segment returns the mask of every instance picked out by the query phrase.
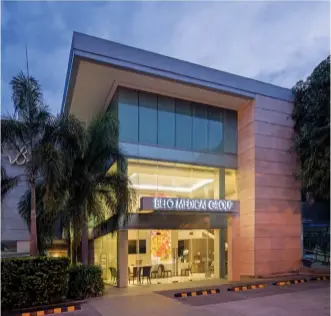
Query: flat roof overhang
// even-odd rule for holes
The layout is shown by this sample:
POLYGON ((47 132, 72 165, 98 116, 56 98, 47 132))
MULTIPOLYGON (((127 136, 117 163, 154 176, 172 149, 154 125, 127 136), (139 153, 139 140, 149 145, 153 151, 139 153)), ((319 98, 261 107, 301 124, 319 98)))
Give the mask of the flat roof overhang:
POLYGON ((62 105, 62 114, 74 113, 82 121, 87 122, 98 113, 106 110, 118 86, 122 86, 138 90, 142 90, 220 107, 236 110, 243 104, 253 99, 258 94, 288 101, 293 101, 291 90, 209 68, 120 44, 79 33, 74 33, 70 55, 62 105))
MULTIPOLYGON (((221 213, 203 212, 196 213, 192 212, 170 212, 156 211, 151 213, 132 213, 128 223, 121 228, 123 230, 128 230, 132 229, 137 230, 183 230, 206 229, 226 229, 228 217, 233 215, 228 212, 221 213)), ((103 223, 95 227, 90 237, 94 239, 101 237, 110 233, 115 226, 113 216, 103 223)))

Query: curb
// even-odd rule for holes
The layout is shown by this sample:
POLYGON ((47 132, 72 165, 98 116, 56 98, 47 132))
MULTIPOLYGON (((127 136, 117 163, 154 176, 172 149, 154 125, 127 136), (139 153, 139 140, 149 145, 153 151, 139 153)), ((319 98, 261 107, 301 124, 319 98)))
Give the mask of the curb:
POLYGON ((239 286, 226 289, 228 290, 226 291, 236 292, 245 291, 253 289, 258 289, 265 288, 266 286, 266 284, 251 284, 249 285, 243 286, 239 286))
POLYGON ((220 289, 208 289, 210 290, 192 291, 188 292, 176 293, 173 295, 177 298, 192 297, 203 295, 203 296, 220 293, 220 289))
POLYGON ((301 279, 287 280, 275 282, 274 281, 273 285, 278 286, 282 286, 296 284, 311 282, 317 281, 321 281, 330 280, 330 276, 319 276, 315 277, 312 277, 308 279, 301 279))
POLYGON ((272 283, 272 285, 277 286, 282 286, 296 284, 304 283, 308 282, 307 279, 296 279, 294 280, 288 280, 280 281, 272 283))
POLYGON ((63 307, 59 307, 41 310, 39 310, 28 312, 24 312, 18 313, 15 315, 26 316, 42 316, 52 314, 60 314, 66 312, 73 312, 79 310, 81 310, 81 306, 79 305, 71 305, 69 306, 63 307))
POLYGON ((319 281, 330 280, 330 276, 317 276, 319 277, 314 277, 310 278, 309 282, 310 281, 319 281))

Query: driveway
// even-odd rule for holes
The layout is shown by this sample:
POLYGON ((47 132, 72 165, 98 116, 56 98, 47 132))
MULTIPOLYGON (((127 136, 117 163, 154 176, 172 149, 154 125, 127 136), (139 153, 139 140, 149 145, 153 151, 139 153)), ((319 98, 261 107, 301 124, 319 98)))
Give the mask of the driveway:
POLYGON ((143 316, 207 316, 211 315, 234 316, 271 316, 275 315, 280 316, 306 316, 314 314, 319 316, 330 315, 330 284, 327 280, 322 282, 299 284, 282 287, 271 286, 263 289, 237 293, 231 292, 227 292, 225 288, 218 294, 208 296, 192 297, 175 299, 171 291, 143 294, 139 295, 107 296, 90 300, 87 304, 83 306, 81 311, 72 313, 73 316, 143 316))

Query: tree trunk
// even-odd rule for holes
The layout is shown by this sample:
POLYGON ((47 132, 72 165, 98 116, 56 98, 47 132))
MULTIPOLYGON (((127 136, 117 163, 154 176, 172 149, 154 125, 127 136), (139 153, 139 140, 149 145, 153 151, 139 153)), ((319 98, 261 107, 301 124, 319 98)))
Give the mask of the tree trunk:
POLYGON ((68 242, 67 249, 67 254, 70 261, 72 264, 71 251, 71 240, 70 227, 68 227, 67 238, 67 244, 68 242))
POLYGON ((31 196, 31 205, 30 224, 30 256, 37 256, 38 252, 37 237, 37 230, 36 211, 36 197, 35 182, 31 180, 30 184, 31 196))
POLYGON ((82 227, 81 247, 81 251, 82 263, 84 264, 88 264, 88 229, 86 215, 86 211, 85 207, 82 211, 81 215, 82 227))
POLYGON ((71 261, 72 259, 72 264, 75 265, 77 264, 77 243, 78 245, 77 238, 78 238, 77 233, 77 227, 76 229, 73 225, 73 232, 72 249, 72 256, 71 261))

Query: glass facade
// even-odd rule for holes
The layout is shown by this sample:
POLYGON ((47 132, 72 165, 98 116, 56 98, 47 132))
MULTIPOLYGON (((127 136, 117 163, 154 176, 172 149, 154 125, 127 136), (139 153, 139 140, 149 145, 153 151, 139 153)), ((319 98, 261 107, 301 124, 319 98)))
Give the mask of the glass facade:
MULTIPOLYGON (((127 270, 128 285, 139 284, 148 284, 173 283, 224 277, 227 273, 227 251, 226 230, 222 224, 214 229, 199 229, 206 226, 193 228, 185 224, 182 229, 154 229, 150 223, 146 229, 127 229, 127 249, 121 249, 118 245, 117 235, 109 234, 94 240, 94 261, 102 267, 104 280, 115 285, 119 275, 118 262, 123 262, 123 256, 127 257, 127 266, 120 267, 127 270)), ((227 153, 237 155, 237 112, 198 103, 120 87, 119 86, 109 108, 119 120, 119 142, 131 144, 145 145, 155 151, 170 150, 188 153, 221 157, 217 154, 227 153)), ((134 213, 140 212, 140 197, 159 197, 238 200, 237 173, 234 169, 214 167, 162 161, 163 156, 152 160, 129 157, 125 168, 131 184, 136 193, 136 203, 130 211, 134 213)), ((114 164, 111 171, 119 168, 114 164)), ((140 157, 132 152, 131 157, 140 157)))
POLYGON ((139 211, 140 198, 143 197, 153 196, 190 198, 213 199, 217 199, 221 198, 221 192, 237 192, 234 170, 228 170, 230 180, 220 179, 224 173, 221 169, 209 167, 175 163, 137 159, 128 159, 128 175, 132 186, 135 190, 137 195, 136 206, 132 211, 135 212, 139 211), (228 188, 223 187, 225 182, 228 186, 228 188))
POLYGON ((112 234, 108 234, 104 236, 98 238, 93 241, 94 245, 93 244, 94 252, 94 264, 99 265, 102 270, 102 277, 106 284, 117 285, 117 247, 118 239, 116 233, 112 234))
POLYGON ((128 248, 127 252, 128 260, 128 285, 145 284, 162 284, 184 282, 220 278, 220 267, 221 263, 226 264, 226 256, 225 252, 221 253, 225 247, 225 241, 220 238, 221 229, 199 229, 189 230, 185 229, 177 230, 128 230, 128 248), (224 245, 221 245, 222 241, 224 245))
POLYGON ((237 151, 237 115, 236 111, 214 107, 207 105, 163 96, 141 91, 137 91, 120 87, 119 88, 110 105, 110 110, 114 112, 118 117, 120 129, 119 137, 119 141, 126 142, 189 150, 190 151, 212 153, 231 153, 235 154, 237 151))

